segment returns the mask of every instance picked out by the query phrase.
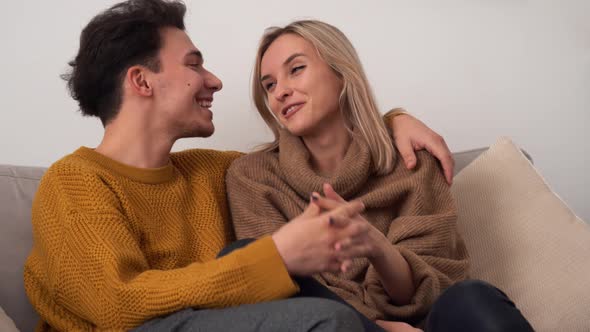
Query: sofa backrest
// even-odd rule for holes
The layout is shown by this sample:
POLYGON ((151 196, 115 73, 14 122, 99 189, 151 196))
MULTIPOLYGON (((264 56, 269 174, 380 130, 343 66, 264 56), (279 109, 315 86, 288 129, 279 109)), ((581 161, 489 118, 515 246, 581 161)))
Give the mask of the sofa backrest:
MULTIPOLYGON (((31 204, 40 179, 46 169, 39 167, 0 165, 0 214, 1 218, 0 233, 0 305, 13 320, 18 328, 22 331, 32 331, 38 320, 38 316, 29 302, 24 290, 23 279, 23 266, 32 246, 31 217, 31 204)), ((477 149, 454 154, 455 160, 455 175, 486 149, 477 149)))
POLYGON ((23 265, 32 246, 31 217, 31 204, 39 182, 46 168, 36 167, 31 167, 0 165, 0 214, 1 218, 0 225, 0 305, 5 311, 7 315, 13 319, 17 327, 22 331, 33 331, 38 320, 38 316, 30 304, 24 291, 23 278, 23 265))

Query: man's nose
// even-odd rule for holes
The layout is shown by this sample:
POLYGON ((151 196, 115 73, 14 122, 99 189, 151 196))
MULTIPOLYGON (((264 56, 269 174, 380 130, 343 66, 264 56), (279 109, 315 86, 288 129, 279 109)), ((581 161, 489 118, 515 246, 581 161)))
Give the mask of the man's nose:
POLYGON ((215 91, 217 91, 221 90, 223 86, 222 82, 217 76, 210 72, 209 71, 205 81, 206 87, 215 91))

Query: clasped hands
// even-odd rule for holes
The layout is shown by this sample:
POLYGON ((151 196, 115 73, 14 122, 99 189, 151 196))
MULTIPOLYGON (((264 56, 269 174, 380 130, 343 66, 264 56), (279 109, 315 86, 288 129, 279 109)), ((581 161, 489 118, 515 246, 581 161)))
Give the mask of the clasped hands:
POLYGON ((382 254, 382 245, 388 241, 384 235, 372 226, 361 214, 364 210, 364 205, 359 201, 348 202, 338 195, 330 184, 324 184, 324 196, 315 192, 311 194, 310 203, 302 214, 285 225, 273 235, 278 250, 284 261, 288 271, 293 275, 308 276, 323 272, 346 272, 350 267, 354 258, 361 257, 373 258, 382 254))

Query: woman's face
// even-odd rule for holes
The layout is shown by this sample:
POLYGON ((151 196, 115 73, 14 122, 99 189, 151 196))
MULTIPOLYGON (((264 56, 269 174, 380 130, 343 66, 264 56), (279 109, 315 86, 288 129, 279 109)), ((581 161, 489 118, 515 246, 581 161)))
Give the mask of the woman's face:
POLYGON ((276 39, 267 50, 261 61, 261 82, 266 92, 270 109, 281 124, 294 135, 299 136, 317 135, 320 130, 329 128, 337 121, 341 121, 341 116, 339 110, 339 96, 342 89, 342 82, 333 70, 320 57, 313 45, 298 35, 292 34, 284 34, 276 39))

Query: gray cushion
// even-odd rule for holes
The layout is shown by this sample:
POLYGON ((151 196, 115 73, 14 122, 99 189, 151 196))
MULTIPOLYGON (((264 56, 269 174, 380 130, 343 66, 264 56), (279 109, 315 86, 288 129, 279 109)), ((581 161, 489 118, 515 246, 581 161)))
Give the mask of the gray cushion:
POLYGON ((38 319, 37 315, 30 304, 24 291, 23 280, 23 265, 32 246, 31 219, 31 208, 32 200, 40 179, 46 169, 38 167, 23 167, 4 165, 0 165, 0 212, 2 217, 0 227, 0 307, 4 308, 7 315, 13 319, 17 327, 22 331, 33 331, 38 319))
POLYGON ((5 332, 18 332, 18 330, 15 325, 11 318, 6 315, 1 306, 0 308, 0 331, 5 332))
MULTIPOLYGON (((488 148, 481 148, 477 149, 469 150, 452 153, 455 161, 454 176, 456 175, 464 168, 468 165, 480 155, 484 152, 488 150, 488 148)), ((521 149, 521 151, 532 164, 533 160, 529 154, 525 150, 521 149)))
POLYGON ((486 148, 477 149, 453 153, 453 155, 455 162, 454 175, 456 175, 466 166, 478 157, 482 153, 488 149, 486 148))

